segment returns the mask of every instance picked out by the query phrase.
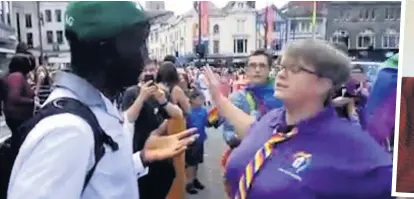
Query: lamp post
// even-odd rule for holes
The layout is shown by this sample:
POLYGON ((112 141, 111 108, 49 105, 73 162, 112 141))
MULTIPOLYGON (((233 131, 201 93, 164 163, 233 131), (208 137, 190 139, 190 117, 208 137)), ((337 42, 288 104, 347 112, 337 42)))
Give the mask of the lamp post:
POLYGON ((40 58, 42 58, 38 60, 41 60, 43 57, 43 50, 42 33, 43 17, 43 16, 40 10, 40 3, 42 2, 38 1, 36 3, 37 10, 38 32, 39 38, 38 36, 39 41, 40 53, 40 58))
MULTIPOLYGON (((201 28, 202 18, 202 14, 201 10, 202 8, 201 1, 199 1, 197 6, 198 14, 198 49, 201 50, 202 39, 201 32, 202 34, 201 28)), ((201 63, 202 57, 203 56, 199 55, 199 64, 201 67, 201 63)))
POLYGON ((269 9, 268 5, 265 9, 264 27, 264 48, 267 49, 268 43, 268 9, 269 9))

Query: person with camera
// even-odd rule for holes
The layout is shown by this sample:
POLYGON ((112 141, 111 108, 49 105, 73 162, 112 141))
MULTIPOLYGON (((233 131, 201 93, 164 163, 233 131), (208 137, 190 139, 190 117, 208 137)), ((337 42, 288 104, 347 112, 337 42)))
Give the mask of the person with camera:
MULTIPOLYGON (((122 106, 123 111, 126 111, 130 122, 134 122, 133 148, 134 152, 142 150, 143 147, 151 132, 159 127, 164 120, 170 118, 178 118, 183 117, 181 109, 176 105, 169 102, 169 94, 167 93, 154 83, 155 78, 158 71, 158 67, 155 61, 152 61, 145 66, 138 85, 128 88, 123 95, 122 106)), ((175 177, 175 172, 173 164, 171 160, 165 160, 152 163, 149 166, 149 173, 145 176, 139 179, 139 183, 140 199, 165 199, 175 177), (157 186, 157 190, 153 188, 157 186)))

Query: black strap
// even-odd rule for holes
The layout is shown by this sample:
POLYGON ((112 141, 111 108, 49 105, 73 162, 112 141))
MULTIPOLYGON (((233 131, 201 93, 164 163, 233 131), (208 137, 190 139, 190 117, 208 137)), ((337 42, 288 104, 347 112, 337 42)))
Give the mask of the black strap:
POLYGON ((72 98, 63 97, 54 100, 48 103, 38 111, 34 117, 30 121, 28 125, 21 126, 21 131, 29 131, 39 122, 43 119, 50 116, 66 113, 72 114, 82 118, 90 125, 93 131, 94 137, 94 150, 95 162, 91 169, 88 172, 85 178, 82 192, 84 191, 90 180, 95 170, 97 165, 104 155, 105 151, 104 144, 108 145, 113 151, 117 151, 119 148, 118 144, 109 136, 105 132, 101 127, 96 117, 89 107, 77 100, 72 98))

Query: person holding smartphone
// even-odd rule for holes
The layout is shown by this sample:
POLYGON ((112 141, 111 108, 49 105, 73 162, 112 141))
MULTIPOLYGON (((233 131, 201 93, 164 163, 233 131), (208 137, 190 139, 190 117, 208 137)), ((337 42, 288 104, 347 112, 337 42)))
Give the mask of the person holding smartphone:
MULTIPOLYGON (((122 103, 122 110, 128 114, 128 117, 134 124, 133 151, 140 151, 153 130, 158 128, 159 126, 165 119, 179 117, 183 117, 181 109, 176 105, 169 102, 169 94, 164 91, 156 84, 153 82, 158 71, 158 67, 156 61, 152 61, 145 66, 138 85, 130 87, 124 92, 122 103)), ((139 179, 139 183, 140 199, 165 199, 175 177, 175 172, 173 164, 171 160, 167 160, 163 161, 155 162, 149 165, 149 174, 139 179), (157 186, 157 190, 153 188, 157 186)))

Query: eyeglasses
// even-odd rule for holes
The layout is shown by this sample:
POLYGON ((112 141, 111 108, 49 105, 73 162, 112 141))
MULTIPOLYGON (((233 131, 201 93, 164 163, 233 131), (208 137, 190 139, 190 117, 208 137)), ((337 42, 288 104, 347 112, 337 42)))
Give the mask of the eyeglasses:
POLYGON ((276 65, 275 66, 278 71, 282 70, 286 70, 294 74, 297 74, 301 72, 306 72, 306 73, 314 75, 319 76, 315 71, 310 70, 303 67, 297 66, 289 67, 278 64, 276 65))

